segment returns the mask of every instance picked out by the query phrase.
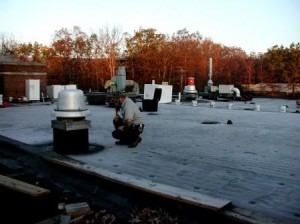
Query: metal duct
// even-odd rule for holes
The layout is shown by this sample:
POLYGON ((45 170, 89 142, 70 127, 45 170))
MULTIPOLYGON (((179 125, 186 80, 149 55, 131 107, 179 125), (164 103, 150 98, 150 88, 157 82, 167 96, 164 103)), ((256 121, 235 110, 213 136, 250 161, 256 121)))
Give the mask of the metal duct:
POLYGON ((240 90, 237 88, 235 86, 232 90, 234 93, 235 91, 236 97, 240 97, 240 90))

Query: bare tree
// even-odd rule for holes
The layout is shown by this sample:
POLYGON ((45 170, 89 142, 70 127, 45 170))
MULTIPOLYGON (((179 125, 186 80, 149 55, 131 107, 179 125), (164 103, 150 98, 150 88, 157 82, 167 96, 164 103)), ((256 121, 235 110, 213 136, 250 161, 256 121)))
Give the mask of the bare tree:
POLYGON ((0 55, 13 55, 18 46, 18 44, 13 35, 8 36, 7 34, 3 33, 1 33, 0 36, 0 55))
POLYGON ((99 29, 98 34, 96 34, 92 35, 93 39, 94 57, 96 58, 100 58, 104 59, 105 64, 108 70, 110 77, 114 76, 115 72, 116 63, 116 59, 121 55, 120 49, 123 38, 118 28, 114 27, 111 29, 107 27, 106 27, 99 29))

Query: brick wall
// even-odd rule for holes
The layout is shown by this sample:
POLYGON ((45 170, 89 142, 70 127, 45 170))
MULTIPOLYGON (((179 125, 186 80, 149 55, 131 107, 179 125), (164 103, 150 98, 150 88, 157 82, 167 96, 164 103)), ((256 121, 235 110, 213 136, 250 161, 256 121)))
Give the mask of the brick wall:
POLYGON ((7 96, 11 96, 14 98, 20 98, 23 96, 25 96, 26 86, 25 84, 26 80, 31 79, 39 79, 40 81, 40 91, 44 93, 45 97, 46 96, 47 90, 47 84, 46 75, 29 75, 25 74, 27 75, 4 75, 3 78, 4 82, 4 86, 3 95, 9 97, 7 96))
POLYGON ((46 95, 47 91, 47 80, 46 65, 39 63, 17 62, 0 62, 0 93, 5 97, 21 98, 21 97, 26 95, 26 80, 31 79, 40 79, 40 91, 46 95))

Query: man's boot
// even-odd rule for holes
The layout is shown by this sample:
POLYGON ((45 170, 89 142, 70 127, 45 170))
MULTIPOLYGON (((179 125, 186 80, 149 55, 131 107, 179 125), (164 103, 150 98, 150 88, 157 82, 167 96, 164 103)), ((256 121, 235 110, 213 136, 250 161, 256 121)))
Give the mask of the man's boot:
POLYGON ((137 146, 141 141, 142 139, 138 136, 133 142, 128 145, 129 148, 133 148, 137 146))

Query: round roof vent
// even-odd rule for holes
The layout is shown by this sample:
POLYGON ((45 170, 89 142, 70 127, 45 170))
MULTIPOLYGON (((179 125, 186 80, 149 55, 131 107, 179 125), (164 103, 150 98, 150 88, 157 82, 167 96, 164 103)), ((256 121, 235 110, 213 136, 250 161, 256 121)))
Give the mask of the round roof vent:
POLYGON ((84 117, 90 114, 89 110, 87 108, 85 103, 83 91, 78 89, 63 89, 65 90, 61 90, 58 94, 57 108, 53 111, 53 115, 57 117, 64 117, 69 118, 84 117))

